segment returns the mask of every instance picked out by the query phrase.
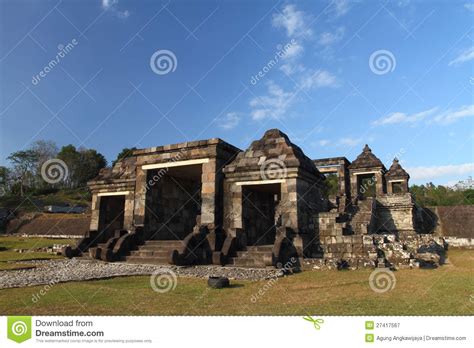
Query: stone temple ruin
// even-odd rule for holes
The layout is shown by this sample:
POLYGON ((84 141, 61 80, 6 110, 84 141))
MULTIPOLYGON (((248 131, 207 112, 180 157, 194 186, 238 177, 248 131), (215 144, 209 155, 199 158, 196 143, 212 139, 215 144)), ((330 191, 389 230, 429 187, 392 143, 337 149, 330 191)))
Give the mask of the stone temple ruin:
POLYGON ((137 150, 130 156, 103 170, 89 185, 92 195, 92 214, 89 232, 72 248, 68 247, 62 252, 70 257, 86 254, 100 260, 182 265, 205 264, 251 267, 334 268, 435 266, 442 263, 447 246, 444 241, 429 234, 430 224, 423 209, 417 207, 408 188, 409 175, 395 158, 388 171, 367 145, 353 163, 344 157, 312 160, 281 131, 274 129, 267 131, 261 139, 253 142, 245 152, 219 139, 196 141, 137 150), (329 173, 337 175, 337 196, 327 196, 326 177, 329 173))

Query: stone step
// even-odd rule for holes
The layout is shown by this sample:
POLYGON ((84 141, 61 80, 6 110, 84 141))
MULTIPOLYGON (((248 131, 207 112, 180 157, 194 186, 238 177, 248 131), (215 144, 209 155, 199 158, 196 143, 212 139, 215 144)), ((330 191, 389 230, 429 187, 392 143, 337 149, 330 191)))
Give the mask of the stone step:
POLYGON ((168 258, 166 257, 152 257, 132 256, 126 256, 125 261, 129 263, 142 264, 169 264, 168 262, 168 258))
POLYGON ((168 257, 171 252, 171 250, 148 250, 141 248, 138 250, 131 251, 130 256, 134 256, 151 257, 168 257))
POLYGON ((253 252, 254 251, 271 252, 272 252, 273 248, 273 245, 260 245, 258 246, 247 246, 245 251, 253 252))
POLYGON ((141 245, 138 250, 154 251, 169 250, 169 251, 174 250, 179 250, 184 245, 161 245, 153 244, 151 245, 147 244, 143 244, 145 245, 141 245))
POLYGON ((237 253, 237 257, 242 258, 255 258, 262 259, 266 256, 270 256, 271 258, 272 252, 264 251, 238 251, 237 253))
POLYGON ((145 241, 145 243, 146 246, 154 246, 171 247, 169 248, 175 247, 179 247, 183 245, 183 241, 181 240, 149 240, 145 241))
POLYGON ((265 268, 266 266, 264 262, 249 258, 245 258, 233 257, 235 258, 230 258, 229 257, 227 266, 247 267, 260 268, 265 268))

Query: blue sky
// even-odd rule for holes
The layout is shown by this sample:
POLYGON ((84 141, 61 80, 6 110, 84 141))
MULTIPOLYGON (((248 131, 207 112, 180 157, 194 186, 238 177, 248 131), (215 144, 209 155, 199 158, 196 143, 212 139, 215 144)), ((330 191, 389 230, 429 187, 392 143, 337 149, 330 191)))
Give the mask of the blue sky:
POLYGON ((295 2, 251 1, 128 1, 120 0, 52 1, 0 0, 0 164, 6 164, 7 155, 39 139, 55 140, 60 146, 70 143, 96 149, 111 161, 123 147, 147 147, 193 140, 219 137, 243 149, 270 128, 280 128, 312 158, 345 156, 352 161, 367 142, 388 167, 395 155, 409 171, 414 183, 432 182, 443 184, 463 179, 474 173, 474 43, 474 3, 466 1, 348 1, 344 0, 295 2))

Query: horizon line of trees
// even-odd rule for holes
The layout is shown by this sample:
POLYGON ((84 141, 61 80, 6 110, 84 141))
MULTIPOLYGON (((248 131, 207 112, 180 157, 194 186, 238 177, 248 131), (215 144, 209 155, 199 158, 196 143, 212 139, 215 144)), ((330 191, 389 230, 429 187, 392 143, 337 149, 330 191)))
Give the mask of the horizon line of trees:
MULTIPOLYGON (((54 141, 46 140, 37 140, 31 144, 28 148, 11 153, 6 159, 10 162, 10 166, 0 166, 0 196, 8 194, 13 195, 18 195, 22 197, 27 193, 47 193, 48 191, 62 189, 74 189, 86 187, 87 182, 96 177, 101 169, 107 167, 107 161, 105 157, 95 149, 88 149, 84 147, 77 148, 71 144, 66 145, 59 148, 54 141), (60 174, 59 180, 45 180, 45 175, 53 175, 56 177, 60 174), (47 169, 48 161, 56 166, 47 169), (66 168, 61 168, 62 163, 60 161, 64 162, 66 168)), ((136 148, 123 148, 112 163, 112 167, 118 161, 131 155, 136 148)))

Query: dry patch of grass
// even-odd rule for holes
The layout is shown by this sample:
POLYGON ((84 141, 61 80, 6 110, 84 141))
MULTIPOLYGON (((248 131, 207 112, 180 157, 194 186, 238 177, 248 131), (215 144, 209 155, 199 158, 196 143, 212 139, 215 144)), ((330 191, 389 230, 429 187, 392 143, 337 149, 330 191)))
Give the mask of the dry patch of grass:
POLYGON ((474 292, 474 251, 454 249, 449 251, 449 263, 438 269, 432 270, 402 270, 395 272, 396 284, 394 289, 385 293, 375 293, 370 289, 368 280, 371 270, 346 271, 307 271, 271 282, 232 281, 233 287, 219 290, 207 288, 206 280, 180 277, 175 290, 162 294, 152 291, 149 276, 125 277, 96 281, 74 282, 45 286, 0 290, 0 315, 203 315, 303 315, 307 314, 332 315, 474 315, 474 305, 471 301, 471 296, 474 292), (44 289, 46 294, 37 301, 32 301, 32 297, 44 289))

